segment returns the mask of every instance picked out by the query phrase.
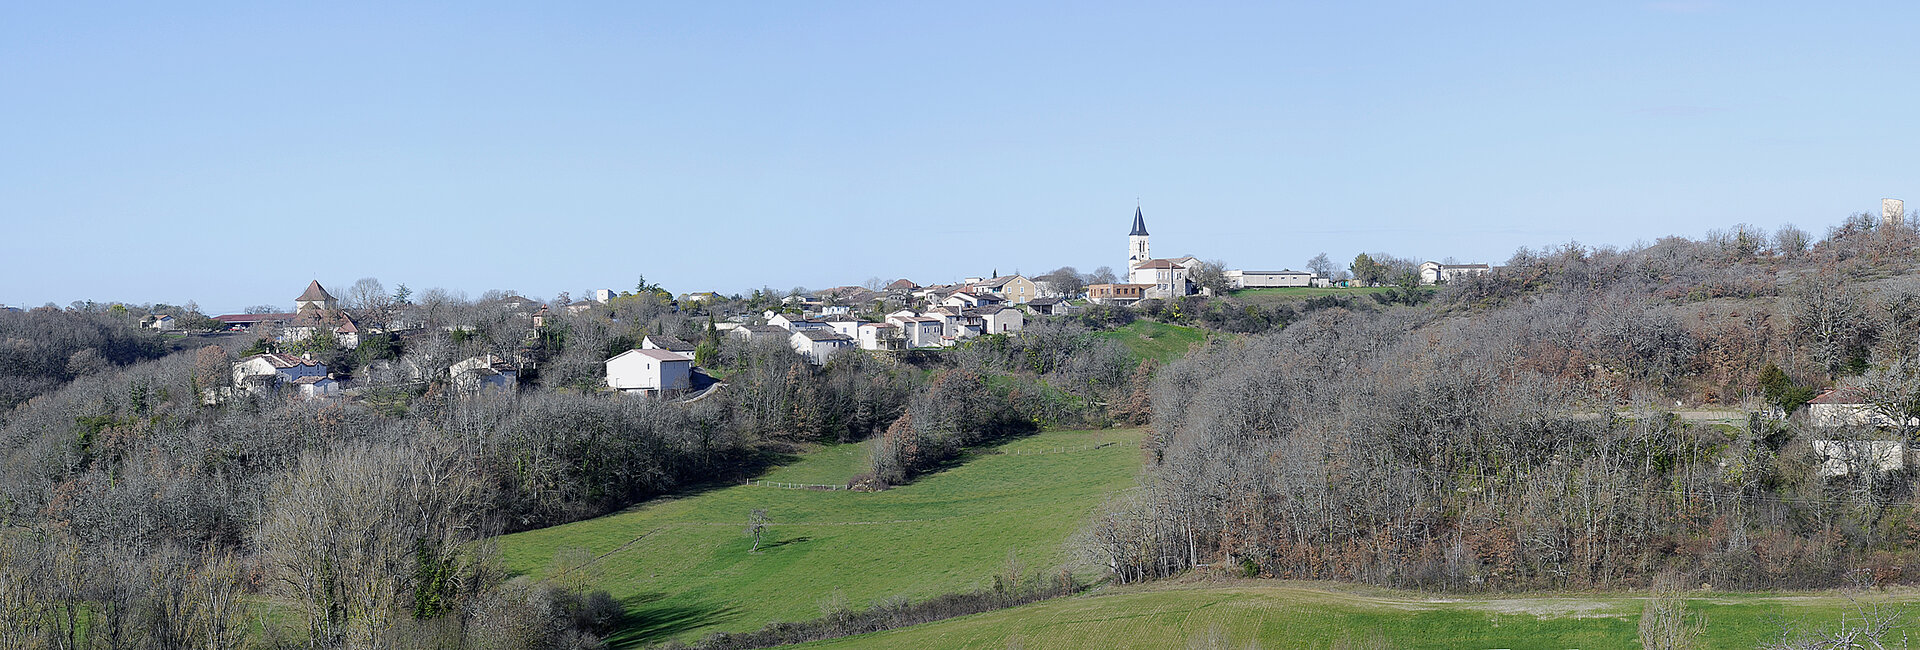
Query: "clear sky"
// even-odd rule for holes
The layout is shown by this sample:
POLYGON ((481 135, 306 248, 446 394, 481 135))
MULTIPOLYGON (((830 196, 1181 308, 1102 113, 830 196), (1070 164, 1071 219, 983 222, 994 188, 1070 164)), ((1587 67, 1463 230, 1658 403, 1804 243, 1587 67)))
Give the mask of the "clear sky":
POLYGON ((290 302, 312 278, 339 290, 361 277, 469 292, 508 288, 539 298, 598 287, 630 289, 642 274, 676 292, 831 286, 902 276, 926 284, 991 273, 1121 265, 1135 200, 1144 207, 1156 256, 1192 254, 1249 269, 1297 268, 1322 250, 1343 263, 1358 252, 1502 262, 1519 246, 1629 243, 1748 222, 1770 229, 1788 221, 1815 232, 1893 196, 1919 203, 1920 53, 1907 39, 1920 18, 1916 3, 1679 2, 1132 3, 767 2, 451 3, 6 3, 0 6, 0 291, 0 304, 27 305, 83 299, 199 304, 211 313, 290 302))

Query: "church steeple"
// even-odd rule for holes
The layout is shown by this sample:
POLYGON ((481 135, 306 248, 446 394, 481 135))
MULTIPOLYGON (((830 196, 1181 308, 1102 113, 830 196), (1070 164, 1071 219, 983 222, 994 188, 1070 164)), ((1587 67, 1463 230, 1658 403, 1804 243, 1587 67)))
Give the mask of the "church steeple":
POLYGON ((1148 234, 1141 209, 1137 206, 1132 228, 1128 237, 1129 259, 1128 266, 1129 272, 1135 266, 1150 260, 1148 240, 1148 234))

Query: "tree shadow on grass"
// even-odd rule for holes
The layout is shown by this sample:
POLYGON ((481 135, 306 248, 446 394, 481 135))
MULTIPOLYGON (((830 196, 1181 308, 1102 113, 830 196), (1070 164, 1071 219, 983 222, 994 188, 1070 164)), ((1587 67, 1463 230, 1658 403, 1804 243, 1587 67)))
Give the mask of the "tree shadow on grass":
POLYGON ((812 536, 802 536, 798 537, 764 543, 759 546, 763 550, 770 549, 796 543, 806 542, 812 540, 812 536))
POLYGON ((656 592, 639 594, 621 601, 626 608, 622 629, 606 637, 607 645, 614 648, 637 648, 666 641, 685 632, 726 622, 738 616, 738 609, 730 605, 714 605, 706 603, 662 602, 669 594, 656 592))

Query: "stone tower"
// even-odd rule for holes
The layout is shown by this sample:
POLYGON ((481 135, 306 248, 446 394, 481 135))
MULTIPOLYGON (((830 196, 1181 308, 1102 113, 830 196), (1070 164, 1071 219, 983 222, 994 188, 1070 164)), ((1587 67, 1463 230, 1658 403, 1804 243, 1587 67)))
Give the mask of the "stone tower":
POLYGON ((1882 202, 1883 220, 1883 225, 1888 226, 1894 226, 1903 222, 1905 217, 1904 203, 1902 199, 1883 198, 1882 202))
POLYGON ((1131 231, 1128 238, 1129 242, 1129 260, 1127 268, 1129 272, 1134 266, 1147 261, 1151 259, 1149 251, 1148 234, 1141 210, 1137 207, 1131 231))
POLYGON ((310 309, 318 309, 326 311, 332 311, 338 308, 336 299, 327 292, 315 279, 306 290, 296 300, 296 312, 304 312, 310 309))

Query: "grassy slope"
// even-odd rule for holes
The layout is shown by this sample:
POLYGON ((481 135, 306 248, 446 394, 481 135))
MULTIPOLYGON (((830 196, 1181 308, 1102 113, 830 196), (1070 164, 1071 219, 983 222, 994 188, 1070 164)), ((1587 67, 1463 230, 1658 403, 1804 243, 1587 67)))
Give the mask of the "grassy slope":
MULTIPOLYGON (((591 582, 626 603, 637 625, 614 639, 619 644, 697 637, 714 631, 749 631, 770 622, 818 617, 823 599, 841 596, 856 609, 891 595, 921 598, 988 585, 1014 550, 1029 571, 1061 566, 1070 558, 1066 542, 1107 494, 1133 486, 1140 466, 1138 430, 1049 432, 1003 445, 1004 450, 1035 450, 1118 442, 1102 449, 1038 455, 983 455, 912 484, 880 493, 826 492, 733 486, 679 498, 655 501, 622 513, 568 525, 505 536, 499 540, 505 560, 516 571, 544 578, 557 549, 582 546, 596 555, 612 553, 591 567, 591 582), (774 523, 757 555, 742 530, 750 510, 764 507, 774 523)), ((839 483, 860 466, 858 445, 842 445, 813 453, 768 477, 795 482, 839 483)))
MULTIPOLYGON (((1247 581, 1223 585, 1163 584, 1058 600, 858 637, 798 646, 808 648, 1141 648, 1192 647, 1217 637, 1238 648, 1255 641, 1267 648, 1327 648, 1345 640, 1355 647, 1436 648, 1638 648, 1636 623, 1642 603, 1630 595, 1546 596, 1520 598, 1434 597, 1408 592, 1319 583, 1247 581)), ((1737 594, 1695 598, 1688 611, 1704 613, 1709 621, 1706 648, 1747 648, 1779 639, 1782 619, 1818 626, 1834 622, 1851 603, 1838 596, 1737 594)), ((1893 597, 1904 602, 1920 601, 1920 594, 1904 592, 1893 597)))
POLYGON ((1136 359, 1154 359, 1164 363, 1184 356, 1192 344, 1206 339, 1208 334, 1205 330, 1144 320, 1137 320, 1125 326, 1098 334, 1099 336, 1113 340, 1125 346, 1136 359))

